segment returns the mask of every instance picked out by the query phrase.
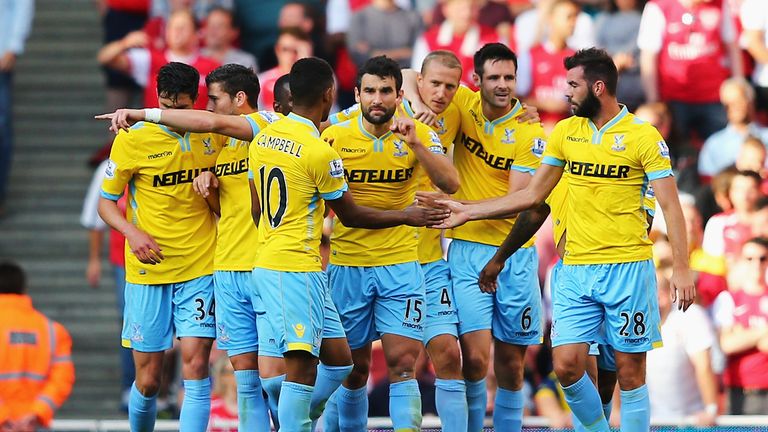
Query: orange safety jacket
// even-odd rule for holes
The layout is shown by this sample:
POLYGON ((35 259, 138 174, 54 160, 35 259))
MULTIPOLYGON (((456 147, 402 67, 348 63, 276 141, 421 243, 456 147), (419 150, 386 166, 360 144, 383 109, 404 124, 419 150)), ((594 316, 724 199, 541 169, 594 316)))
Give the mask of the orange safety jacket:
POLYGON ((33 308, 31 299, 28 295, 0 294, 0 424, 9 420, 15 420, 30 414, 35 414, 42 425, 48 426, 53 418, 54 413, 70 395, 75 379, 75 372, 71 357, 72 340, 69 334, 62 325, 51 320, 33 308))

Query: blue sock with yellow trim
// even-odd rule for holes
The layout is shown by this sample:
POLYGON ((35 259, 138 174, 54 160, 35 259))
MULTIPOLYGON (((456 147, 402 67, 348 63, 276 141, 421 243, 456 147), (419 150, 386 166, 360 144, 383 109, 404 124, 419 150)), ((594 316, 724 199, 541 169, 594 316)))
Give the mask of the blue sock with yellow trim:
POLYGON ((284 432, 310 432, 311 427, 311 423, 309 415, 310 409, 310 404, 314 387, 293 382, 283 381, 281 388, 278 406, 278 414, 280 425, 280 430, 284 432))
POLYGON ((436 408, 441 421, 442 428, 444 432, 466 432, 468 423, 468 408, 466 394, 466 385, 464 380, 448 379, 440 379, 438 377, 435 381, 435 398, 436 408))
POLYGON ((278 413, 278 408, 281 386, 285 379, 285 374, 268 378, 261 378, 261 385, 268 397, 268 404, 272 421, 276 430, 280 428, 278 413))
POLYGON ((179 426, 180 430, 187 432, 205 432, 207 429, 210 415, 211 397, 211 384, 209 378, 198 380, 184 380, 184 398, 180 414, 179 426))
POLYGON ((234 374, 237 386, 238 412, 239 430, 246 431, 269 431, 271 427, 270 423, 267 403, 264 398, 258 370, 236 370, 234 374))
POLYGON ((494 403, 493 421, 495 430, 501 432, 519 432, 522 428, 522 424, 524 403, 524 399, 522 390, 514 391, 498 387, 494 403))
POLYGON ((483 426, 485 415, 487 402, 486 383, 485 377, 478 381, 465 381, 466 385, 466 395, 468 407, 468 432, 479 432, 483 430, 483 426))
POLYGON ((607 432, 610 430, 606 419, 602 411, 602 406, 599 394, 586 372, 578 381, 571 385, 562 387, 566 401, 574 414, 587 431, 596 431, 607 432))
POLYGON ((646 432, 650 430, 650 406, 648 390, 646 384, 635 389, 626 391, 620 389, 621 413, 621 427, 622 431, 633 432, 646 432))
POLYGON ((421 426, 422 418, 421 396, 417 381, 413 379, 390 384, 389 406, 390 416, 394 431, 419 431, 421 426))
POLYGON ((131 387, 128 408, 129 423, 131 431, 140 432, 150 432, 154 430, 157 411, 157 395, 149 396, 142 395, 134 382, 131 387))
POLYGON ((363 387, 358 389, 348 389, 342 384, 337 391, 336 402, 338 408, 339 420, 339 428, 341 432, 356 432, 365 431, 367 427, 368 405, 367 388, 363 387))

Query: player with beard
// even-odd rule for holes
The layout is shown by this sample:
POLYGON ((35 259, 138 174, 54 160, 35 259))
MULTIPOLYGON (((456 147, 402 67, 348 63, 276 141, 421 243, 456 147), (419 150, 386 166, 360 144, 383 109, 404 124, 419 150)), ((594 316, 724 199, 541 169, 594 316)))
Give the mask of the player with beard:
POLYGON ((563 265, 559 273, 553 308, 552 338, 554 367, 568 403, 575 415, 588 430, 609 431, 597 390, 585 372, 589 343, 597 340, 600 327, 604 325, 608 344, 614 347, 622 407, 621 416, 622 431, 648 431, 650 420, 649 400, 645 380, 645 353, 661 342, 654 267, 643 202, 643 197, 650 182, 663 212, 673 250, 673 274, 669 283, 679 308, 685 311, 694 301, 695 289, 688 261, 685 225, 669 160, 669 149, 656 129, 637 118, 616 101, 617 70, 610 56, 603 50, 593 48, 580 51, 565 60, 568 84, 567 97, 575 116, 558 123, 550 137, 541 167, 526 188, 510 195, 480 203, 466 204, 448 200, 437 202, 449 207, 453 214, 443 227, 456 226, 471 220, 503 217, 540 205, 556 186, 567 164, 567 236, 563 265))
MULTIPOLYGON (((501 220, 474 222, 447 232, 447 236, 453 238, 448 255, 454 297, 459 320, 458 332, 462 355, 468 414, 468 430, 474 432, 482 430, 487 398, 485 380, 490 360, 490 343, 495 340, 495 371, 499 385, 494 408, 494 426, 505 430, 521 430, 524 399, 522 392, 524 361, 526 346, 541 343, 542 335, 540 329, 541 301, 537 275, 538 259, 532 240, 512 256, 500 278, 501 288, 495 293, 484 293, 478 287, 478 277, 481 269, 495 253, 515 223, 514 217, 501 220)), ((516 67, 516 55, 505 44, 486 44, 474 55, 475 79, 480 91, 474 92, 462 85, 452 100, 461 113, 461 126, 454 150, 454 163, 459 173, 461 186, 455 197, 460 200, 472 201, 496 198, 524 188, 537 168, 545 145, 544 132, 540 124, 525 124, 522 105, 514 97, 516 67)), ((407 96, 413 100, 420 101, 419 92, 408 92, 407 96)), ((418 193, 428 201, 434 198, 434 194, 418 193)))
MULTIPOLYGON (((364 430, 367 423, 367 383, 371 359, 371 342, 381 338, 389 373, 390 387, 390 411, 394 430, 419 430, 421 421, 421 400, 414 374, 415 362, 421 350, 427 313, 424 278, 418 259, 417 247, 418 239, 417 230, 407 227, 398 227, 376 231, 346 227, 335 221, 332 235, 330 263, 328 270, 331 292, 349 340, 354 362, 353 370, 333 397, 326 418, 325 430, 364 430), (338 413, 334 415, 333 402, 338 413)), ((427 126, 402 115, 394 116, 402 100, 402 77, 398 64, 384 55, 369 59, 359 71, 355 93, 362 115, 331 126, 324 131, 322 136, 331 143, 343 160, 350 190, 357 203, 381 209, 402 209, 413 203, 420 179, 416 169, 423 169, 431 181, 442 190, 453 193, 458 187, 458 174, 445 155, 438 135, 427 126)))

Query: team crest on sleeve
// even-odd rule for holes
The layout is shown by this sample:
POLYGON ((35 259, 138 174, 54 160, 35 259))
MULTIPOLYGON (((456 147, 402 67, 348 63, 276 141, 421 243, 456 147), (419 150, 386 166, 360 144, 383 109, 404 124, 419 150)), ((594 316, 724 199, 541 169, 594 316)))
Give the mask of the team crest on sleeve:
POLYGON ((344 178, 344 172, 343 163, 341 159, 335 159, 329 162, 330 168, 329 173, 331 177, 338 178, 344 178))
POLYGON ((670 158, 670 154, 669 149, 665 141, 662 140, 657 142, 657 144, 659 147, 661 156, 668 159, 670 158))
POLYGON ((395 147, 395 152, 392 154, 396 157, 400 157, 407 156, 408 154, 404 141, 400 140, 401 139, 397 139, 393 141, 393 143, 395 147))
POLYGON ((114 179, 116 170, 117 168, 117 164, 113 161, 114 160, 108 159, 106 164, 104 173, 106 178, 109 179, 114 179))
POLYGON ((359 104, 355 104, 343 110, 342 112, 344 115, 344 116, 348 117, 354 112, 358 110, 359 110, 359 104))
POLYGON ((619 134, 621 135, 614 135, 614 143, 611 149, 618 152, 623 151, 627 148, 623 142, 625 135, 623 134, 619 134))
POLYGON ((272 123, 280 119, 280 118, 276 113, 269 111, 259 111, 259 115, 267 122, 271 124, 272 123))
POLYGON ((430 130, 429 134, 430 138, 430 145, 428 146, 428 150, 433 153, 438 153, 443 154, 444 152, 443 146, 436 132, 430 130))
POLYGON ((653 187, 650 185, 648 185, 648 186, 645 193, 645 197, 648 198, 655 198, 655 193, 653 187))
POLYGON ((516 142, 514 136, 515 129, 512 129, 504 128, 504 138, 502 138, 501 142, 505 144, 513 144, 516 142))
POLYGON ((544 139, 540 138, 535 138, 533 143, 532 152, 535 156, 540 157, 542 157, 543 154, 546 146, 546 142, 544 139))
POLYGON ((215 149, 212 146, 211 139, 210 137, 208 138, 204 138, 202 141, 205 148, 204 153, 206 155, 211 155, 215 153, 215 149))

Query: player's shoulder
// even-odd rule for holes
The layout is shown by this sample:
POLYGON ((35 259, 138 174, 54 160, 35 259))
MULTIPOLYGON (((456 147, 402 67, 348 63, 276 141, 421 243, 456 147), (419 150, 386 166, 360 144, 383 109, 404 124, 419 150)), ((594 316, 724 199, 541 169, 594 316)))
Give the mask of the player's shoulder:
POLYGON ((348 135, 354 132, 355 128, 352 126, 356 124, 356 120, 354 119, 348 119, 331 125, 324 130, 321 135, 323 137, 332 137, 343 136, 348 135))

